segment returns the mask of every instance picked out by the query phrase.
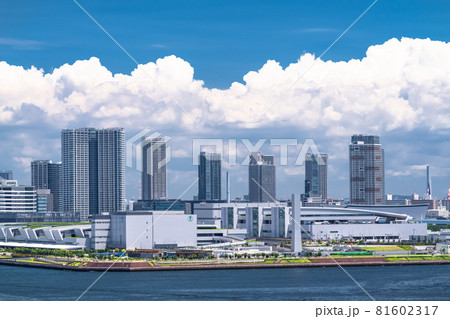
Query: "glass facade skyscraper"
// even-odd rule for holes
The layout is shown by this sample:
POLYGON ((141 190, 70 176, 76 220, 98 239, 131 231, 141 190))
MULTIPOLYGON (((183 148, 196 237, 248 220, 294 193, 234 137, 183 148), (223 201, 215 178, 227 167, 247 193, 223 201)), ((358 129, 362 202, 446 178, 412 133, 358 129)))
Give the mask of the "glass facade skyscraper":
POLYGON ((43 190, 46 189, 50 190, 52 202, 49 206, 54 211, 59 212, 61 209, 61 163, 53 163, 49 160, 36 160, 31 162, 31 185, 35 187, 35 189, 39 189, 43 190))
POLYGON ((328 154, 317 154, 307 153, 305 156, 305 193, 307 197, 320 197, 324 200, 327 200, 327 174, 328 154))
POLYGON ((13 172, 10 170, 0 170, 0 178, 2 178, 8 180, 13 180, 13 172))
POLYGON ((198 176, 199 180, 198 197, 199 200, 221 200, 221 155, 218 153, 211 153, 201 152, 199 156, 198 176))
POLYGON ((274 202, 276 199, 276 169, 273 155, 263 155, 258 152, 252 152, 250 156, 249 169, 249 202, 274 202))
POLYGON ((167 199, 167 176, 166 153, 166 141, 162 138, 145 137, 142 142, 142 161, 143 165, 142 170, 142 200, 167 199))

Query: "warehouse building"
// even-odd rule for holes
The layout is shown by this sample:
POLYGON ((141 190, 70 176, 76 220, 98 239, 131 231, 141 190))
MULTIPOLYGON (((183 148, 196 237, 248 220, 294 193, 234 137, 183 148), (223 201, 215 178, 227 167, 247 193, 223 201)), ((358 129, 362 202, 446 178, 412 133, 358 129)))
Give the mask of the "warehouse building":
POLYGON ((197 247, 197 219, 195 215, 187 215, 182 211, 125 211, 115 213, 108 215, 101 215, 93 217, 91 224, 92 228, 92 249, 116 248, 129 250, 138 249, 174 248, 183 247, 197 247))
POLYGON ((306 235, 316 240, 338 240, 342 239, 357 240, 362 240, 376 242, 390 242, 405 241, 409 240, 412 235, 427 235, 427 225, 420 223, 394 223, 386 224, 368 223, 366 224, 319 224, 305 225, 304 227, 306 235))

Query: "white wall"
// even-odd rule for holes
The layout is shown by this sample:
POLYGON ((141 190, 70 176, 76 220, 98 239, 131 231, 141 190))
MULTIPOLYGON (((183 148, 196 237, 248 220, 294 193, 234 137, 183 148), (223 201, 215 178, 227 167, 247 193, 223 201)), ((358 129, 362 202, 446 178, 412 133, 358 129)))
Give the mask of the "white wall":
MULTIPOLYGON (((164 215, 154 224, 154 244, 158 246, 165 245, 175 245, 179 247, 185 247, 189 246, 193 247, 197 247, 197 217, 194 215, 164 215)), ((154 215, 155 220, 159 218, 159 215, 154 215)))
POLYGON ((197 247, 197 217, 194 215, 187 215, 182 213, 176 214, 171 213, 163 214, 154 214, 146 213, 140 214, 134 213, 124 214, 113 214, 111 217, 111 248, 130 249, 153 249, 157 246, 165 246, 186 247, 188 246, 197 247))

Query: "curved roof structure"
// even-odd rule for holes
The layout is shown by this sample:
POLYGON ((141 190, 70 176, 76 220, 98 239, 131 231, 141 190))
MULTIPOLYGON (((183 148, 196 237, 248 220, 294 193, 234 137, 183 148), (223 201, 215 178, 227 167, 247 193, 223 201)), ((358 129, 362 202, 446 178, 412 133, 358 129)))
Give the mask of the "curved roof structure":
POLYGON ((359 221, 376 222, 381 218, 386 218, 388 222, 391 221, 406 221, 412 218, 412 217, 406 214, 402 214, 383 211, 379 211, 364 209, 359 209, 343 207, 302 207, 301 212, 301 216, 302 220, 315 221, 313 220, 322 221, 328 220, 333 221, 342 221, 355 222, 359 221))

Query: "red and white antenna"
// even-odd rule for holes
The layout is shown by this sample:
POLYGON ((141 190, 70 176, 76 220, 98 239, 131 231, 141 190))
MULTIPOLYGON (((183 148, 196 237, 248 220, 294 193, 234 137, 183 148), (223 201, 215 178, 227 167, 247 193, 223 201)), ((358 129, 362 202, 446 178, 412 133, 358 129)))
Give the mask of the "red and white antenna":
POLYGON ((450 200, 450 186, 448 192, 447 200, 450 200))

